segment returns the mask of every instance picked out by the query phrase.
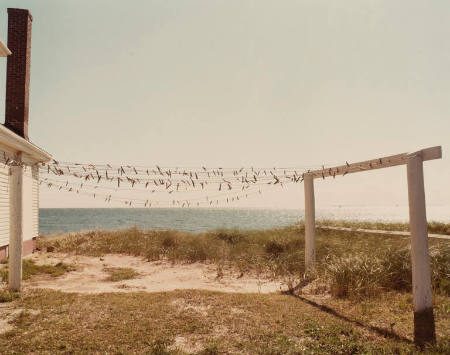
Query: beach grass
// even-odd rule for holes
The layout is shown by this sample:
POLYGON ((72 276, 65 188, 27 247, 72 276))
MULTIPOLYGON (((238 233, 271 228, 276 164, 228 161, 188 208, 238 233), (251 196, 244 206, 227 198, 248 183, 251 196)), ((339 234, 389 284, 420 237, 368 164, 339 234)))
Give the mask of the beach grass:
MULTIPOLYGON (((186 263, 201 262, 215 264, 218 270, 233 269, 240 273, 248 273, 269 279, 280 279, 292 287, 312 279, 318 279, 327 285, 329 291, 336 297, 368 297, 376 295, 383 291, 399 291, 410 292, 412 286, 410 252, 410 238, 406 236, 374 235, 368 233, 318 229, 316 242, 317 266, 314 275, 306 275, 304 267, 304 225, 298 225, 284 228, 258 231, 221 230, 196 234, 170 230, 156 231, 149 231, 136 228, 112 231, 93 231, 39 239, 38 244, 41 249, 50 248, 60 252, 97 256, 113 253, 141 256, 149 261, 167 260, 173 263, 186 263)), ((450 296, 450 240, 430 239, 430 258, 432 269, 432 280, 434 292, 450 296)))

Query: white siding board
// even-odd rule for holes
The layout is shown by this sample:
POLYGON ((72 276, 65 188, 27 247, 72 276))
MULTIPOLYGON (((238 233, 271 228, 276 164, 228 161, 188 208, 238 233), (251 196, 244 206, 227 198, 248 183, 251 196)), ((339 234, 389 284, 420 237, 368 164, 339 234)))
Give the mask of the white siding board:
POLYGON ((32 190, 33 181, 30 167, 24 168, 23 181, 23 202, 22 206, 23 210, 23 241, 32 239, 35 235, 34 234, 32 222, 33 215, 32 190))
MULTIPOLYGON (((23 171, 23 240, 29 240, 39 235, 39 168, 33 155, 22 154, 22 160, 25 165, 23 171)), ((17 151, 11 149, 7 140, 5 142, 2 138, 0 142, 0 247, 4 246, 9 244, 10 224, 10 208, 9 167, 4 164, 8 160, 12 160, 15 158, 17 151)))
POLYGON ((39 169, 36 165, 32 171, 32 231, 33 237, 37 237, 39 234, 39 169))
POLYGON ((9 244, 9 222, 10 218, 9 203, 9 168, 4 166, 0 166, 0 247, 4 246, 9 244))

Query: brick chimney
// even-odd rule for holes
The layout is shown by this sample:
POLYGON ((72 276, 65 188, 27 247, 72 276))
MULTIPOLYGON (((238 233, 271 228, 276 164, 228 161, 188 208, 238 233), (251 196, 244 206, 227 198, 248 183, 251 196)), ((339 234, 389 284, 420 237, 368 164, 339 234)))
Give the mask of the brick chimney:
POLYGON ((29 92, 30 74, 31 40, 31 33, 32 17, 29 11, 22 9, 8 8, 8 41, 7 45, 12 53, 7 59, 6 97, 5 114, 5 126, 24 138, 28 139, 29 92))

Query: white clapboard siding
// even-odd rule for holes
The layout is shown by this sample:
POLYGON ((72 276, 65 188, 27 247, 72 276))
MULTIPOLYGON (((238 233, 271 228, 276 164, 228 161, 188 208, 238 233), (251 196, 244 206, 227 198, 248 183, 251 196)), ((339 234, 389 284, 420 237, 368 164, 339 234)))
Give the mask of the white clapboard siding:
POLYGON ((31 167, 25 165, 23 172, 23 206, 22 204, 23 212, 23 241, 32 239, 36 235, 34 235, 32 219, 33 219, 33 176, 31 167))
POLYGON ((33 169, 32 174, 32 179, 33 177, 32 184, 32 231, 33 237, 37 237, 39 234, 39 169, 36 165, 33 169))
POLYGON ((9 244, 9 223, 10 219, 9 200, 9 168, 4 166, 0 166, 0 247, 4 246, 9 244))
MULTIPOLYGON (((38 236, 39 230, 39 192, 38 167, 25 166, 23 173, 23 240, 29 240, 38 236)), ((1 164, 0 165, 0 247, 4 246, 9 244, 10 222, 10 203, 9 168, 1 164)), ((5 159, 0 158, 0 162, 5 159)))

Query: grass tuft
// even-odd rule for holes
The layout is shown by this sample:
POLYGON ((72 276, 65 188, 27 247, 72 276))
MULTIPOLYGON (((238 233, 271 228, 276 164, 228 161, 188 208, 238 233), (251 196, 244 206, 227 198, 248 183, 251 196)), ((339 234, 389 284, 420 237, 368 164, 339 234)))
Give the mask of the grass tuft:
POLYGON ((219 231, 215 232, 215 237, 230 244, 234 245, 243 242, 246 238, 246 236, 238 230, 217 230, 219 231))
MULTIPOLYGON (((48 264, 40 265, 36 264, 34 260, 27 259, 23 259, 22 264, 22 280, 29 280, 32 276, 40 274, 46 274, 50 275, 54 277, 60 276, 67 272, 75 270, 74 266, 61 262, 54 265, 48 264)), ((3 282, 8 282, 8 267, 7 265, 0 270, 0 277, 3 282)))
POLYGON ((106 281, 110 281, 114 282, 126 280, 133 279, 139 276, 140 274, 133 269, 131 268, 109 267, 105 268, 104 267, 104 271, 108 273, 110 275, 104 280, 106 281))
MULTIPOLYGON (((389 248, 375 251, 371 254, 359 252, 348 256, 330 256, 323 266, 326 278, 329 282, 332 295, 339 297, 368 297, 377 295, 384 291, 396 291, 411 292, 412 288, 411 252, 409 246, 400 248, 389 248)), ((430 260, 432 272, 432 285, 435 292, 449 296, 450 260, 450 244, 430 247, 430 260)))
POLYGON ((270 240, 265 246, 265 252, 270 255, 277 256, 278 256, 284 252, 285 251, 285 247, 281 242, 274 240, 270 240))
POLYGON ((8 290, 0 290, 0 303, 3 303, 10 302, 20 297, 20 294, 16 292, 12 292, 8 290))

